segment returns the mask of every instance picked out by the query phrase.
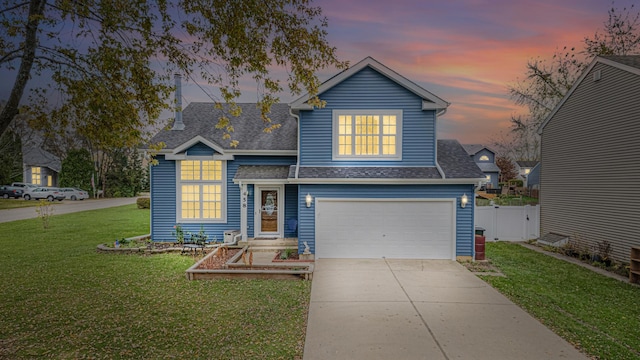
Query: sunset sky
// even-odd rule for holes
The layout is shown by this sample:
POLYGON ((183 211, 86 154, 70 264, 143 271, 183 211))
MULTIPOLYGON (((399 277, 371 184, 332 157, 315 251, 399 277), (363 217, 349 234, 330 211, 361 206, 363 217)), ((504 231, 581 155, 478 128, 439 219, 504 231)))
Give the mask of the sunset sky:
MULTIPOLYGON (((465 143, 483 143, 508 126, 510 115, 524 112, 509 99, 507 86, 523 76, 527 60, 538 57, 550 58, 556 49, 565 46, 582 48, 582 40, 602 27, 612 3, 605 0, 541 0, 537 1, 499 0, 463 0, 441 1, 409 0, 384 1, 376 0, 321 0, 314 3, 322 7, 329 20, 329 40, 338 50, 341 58, 354 63, 367 56, 371 56, 406 77, 451 103, 450 107, 439 123, 439 138, 453 138, 465 143)), ((614 7, 621 9, 639 1, 617 0, 614 7)))
MULTIPOLYGON (((564 46, 582 48, 582 40, 602 28, 612 4, 609 0, 545 0, 529 1, 507 0, 454 0, 444 1, 422 0, 315 0, 312 5, 321 7, 329 22, 329 42, 338 49, 339 58, 354 64, 366 57, 370 56, 452 104, 439 122, 439 138, 455 138, 464 143, 486 143, 508 127, 511 115, 525 112, 509 99, 507 86, 523 76, 527 61, 533 58, 550 58, 556 50, 564 46)), ((189 79, 183 84, 183 106, 195 101, 212 101, 200 87, 208 88, 189 79)), ((255 85, 245 84, 246 93, 239 101, 256 101, 255 85)), ((640 0, 616 0, 615 7, 619 9, 635 4, 640 7, 640 0)), ((5 81, 0 86, 0 99, 7 99, 11 82, 5 81)), ((318 75, 324 81, 336 73, 334 68, 318 75)), ((288 94, 281 94, 281 101, 289 102, 297 98, 288 94)), ((6 73, 1 78, 9 76, 13 79, 13 75, 6 73)), ((162 116, 171 117, 171 112, 162 116)))

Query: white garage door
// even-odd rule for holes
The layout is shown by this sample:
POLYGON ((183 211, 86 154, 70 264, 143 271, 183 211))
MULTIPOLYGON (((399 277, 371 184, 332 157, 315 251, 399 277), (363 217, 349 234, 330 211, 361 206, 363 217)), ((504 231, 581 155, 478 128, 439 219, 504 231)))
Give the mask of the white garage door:
POLYGON ((358 199, 320 199, 316 199, 316 258, 382 258, 455 259, 455 204, 452 200, 358 199))

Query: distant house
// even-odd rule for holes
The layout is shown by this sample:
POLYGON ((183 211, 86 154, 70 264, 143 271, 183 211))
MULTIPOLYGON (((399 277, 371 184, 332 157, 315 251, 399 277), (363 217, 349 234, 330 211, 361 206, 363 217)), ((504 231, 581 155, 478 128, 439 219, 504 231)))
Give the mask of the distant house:
POLYGON ((525 188, 526 186, 527 188, 527 180, 528 176, 531 171, 538 163, 538 161, 524 161, 520 160, 515 162, 516 168, 517 169, 519 178, 523 180, 525 188))
POLYGON ((463 146, 467 152, 482 171, 486 178, 486 188, 499 188, 499 178, 500 170, 495 161, 495 152, 482 144, 464 144, 463 146))
POLYGON ((528 189, 529 193, 530 193, 535 190, 539 190, 540 188, 540 162, 537 162, 537 163, 526 176, 526 186, 528 189))
POLYGON ((270 134, 264 133, 257 104, 241 103, 242 113, 239 119, 234 119, 234 138, 240 141, 238 147, 232 147, 215 124, 224 109, 218 109, 211 103, 192 103, 176 114, 176 123, 172 129, 163 130, 154 137, 153 142, 163 142, 167 145, 157 156, 158 164, 151 167, 151 236, 154 241, 173 241, 174 225, 179 224, 187 231, 197 232, 202 227, 207 234, 222 239, 223 235, 238 229, 240 241, 258 243, 266 239, 293 239, 301 254, 306 247, 317 258, 393 258, 470 259, 474 253, 474 190, 486 178, 456 140, 436 139, 438 117, 448 107, 448 103, 373 59, 368 57, 323 83, 318 92, 327 107, 317 108, 308 104, 306 95, 289 104, 275 104, 269 117, 281 128, 270 134))
POLYGON ((640 246, 640 193, 638 189, 640 170, 640 56, 608 56, 595 58, 568 92, 564 98, 545 120, 539 129, 541 137, 541 168, 540 178, 541 234, 558 233, 578 240, 592 249, 605 241, 611 242, 613 258, 629 263, 630 246, 640 246))
POLYGON ((38 147, 23 147, 23 182, 41 186, 47 186, 54 187, 58 186, 58 177, 61 170, 61 162, 58 157, 38 147))

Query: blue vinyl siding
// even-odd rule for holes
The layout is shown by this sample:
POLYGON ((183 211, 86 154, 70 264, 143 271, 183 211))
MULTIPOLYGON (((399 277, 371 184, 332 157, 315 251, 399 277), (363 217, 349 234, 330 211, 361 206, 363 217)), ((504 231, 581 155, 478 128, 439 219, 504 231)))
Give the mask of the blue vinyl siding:
POLYGON ((186 154, 189 156, 208 156, 212 155, 216 152, 215 151, 206 145, 202 143, 197 143, 186 150, 186 154))
POLYGON ((171 234, 176 221, 176 172, 175 161, 165 160, 165 157, 161 155, 157 157, 158 164, 150 167, 150 176, 151 182, 150 186, 151 194, 151 238, 155 241, 170 241, 175 240, 171 234))
POLYGON ((298 190, 299 222, 298 245, 300 253, 304 250, 304 242, 306 241, 311 249, 312 253, 315 253, 315 203, 308 209, 305 203, 305 194, 310 193, 314 198, 442 198, 456 198, 456 256, 473 256, 474 224, 474 210, 473 197, 474 189, 473 185, 300 185, 298 190), (460 197, 465 193, 470 197, 470 201, 464 209, 460 207, 460 197))
POLYGON ((308 111, 301 111, 300 117, 301 165, 310 166, 435 166, 435 110, 423 111, 421 98, 371 68, 367 67, 352 76, 319 96, 328 103, 325 108, 308 111), (384 109, 398 109, 403 111, 402 127, 402 161, 332 161, 332 113, 334 109, 340 110, 357 109, 369 110, 384 109))
POLYGON ((298 186, 296 185, 287 184, 285 187, 285 237, 297 237, 297 228, 292 231, 287 225, 288 219, 298 219, 298 186))
MULTIPOLYGON (((163 156, 158 156, 158 165, 152 166, 151 171, 151 195, 152 199, 151 212, 151 236, 154 241, 171 241, 176 240, 171 234, 176 223, 176 162, 165 160, 163 156)), ((226 205, 227 223, 195 223, 181 224, 186 231, 197 233, 202 225, 205 231, 211 239, 216 238, 221 242, 225 230, 233 230, 240 229, 240 211, 241 207, 239 186, 232 181, 240 165, 288 165, 295 164, 295 157, 277 156, 272 157, 250 156, 236 156, 234 161, 227 161, 226 205)), ((253 229, 253 210, 248 212, 249 237, 253 229)), ((249 197, 248 202, 249 209, 253 209, 253 198, 249 197)), ((285 213, 298 211, 294 208, 290 210, 285 210, 285 213)), ((202 155, 205 151, 201 148, 197 155, 202 155)), ((195 155, 189 151, 189 155, 195 155)), ((296 198, 292 199, 297 202, 296 198)))

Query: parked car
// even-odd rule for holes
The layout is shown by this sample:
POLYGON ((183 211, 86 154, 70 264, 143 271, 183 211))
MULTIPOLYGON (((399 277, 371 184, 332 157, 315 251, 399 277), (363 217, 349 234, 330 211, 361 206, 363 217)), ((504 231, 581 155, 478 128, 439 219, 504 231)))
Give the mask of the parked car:
POLYGON ((14 182, 10 185, 13 187, 17 187, 22 188, 25 193, 38 187, 38 186, 33 184, 20 182, 14 182))
POLYGON ((76 200, 83 200, 87 198, 89 198, 89 196, 88 192, 77 188, 61 188, 62 193, 65 195, 65 199, 76 200))
POLYGON ((65 199, 65 195, 59 188, 47 187, 38 187, 24 194, 23 196, 25 200, 35 199, 46 199, 50 201, 57 200, 61 201, 65 199))
POLYGON ((22 188, 10 186, 0 186, 0 195, 1 197, 6 199, 11 198, 21 198, 23 194, 23 192, 22 188))

